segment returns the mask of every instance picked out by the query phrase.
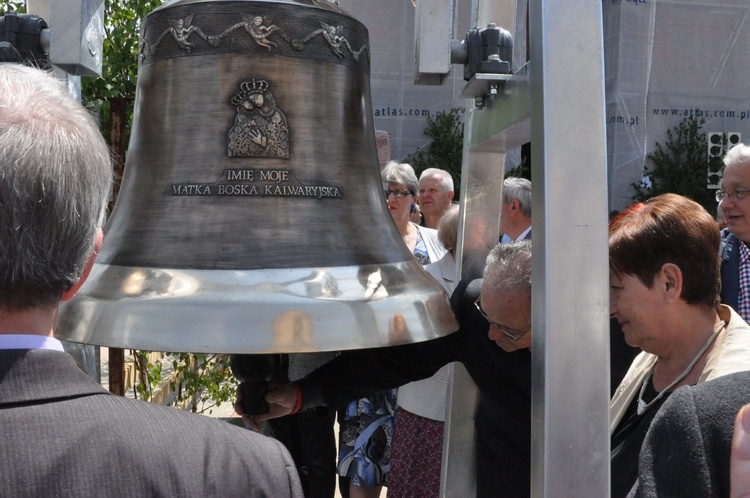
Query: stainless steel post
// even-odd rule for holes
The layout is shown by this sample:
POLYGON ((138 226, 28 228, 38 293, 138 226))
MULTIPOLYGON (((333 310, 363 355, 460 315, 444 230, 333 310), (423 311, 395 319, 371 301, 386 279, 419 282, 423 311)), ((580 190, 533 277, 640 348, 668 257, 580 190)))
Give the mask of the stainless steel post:
POLYGON ((607 200, 603 43, 601 3, 581 0, 562 2, 530 0, 530 64, 529 73, 531 106, 533 202, 533 254, 532 326, 534 332, 532 346, 532 495, 542 497, 605 497, 609 495, 609 465, 608 408, 609 388, 607 200))
MULTIPOLYGON (((464 181, 473 184, 477 174, 486 175, 486 169, 476 169, 477 157, 501 156, 504 151, 532 140, 534 280, 532 300, 533 356, 532 429, 532 496, 599 497, 609 496, 609 464, 608 405, 609 391, 607 197, 602 14, 600 4, 576 0, 566 3, 529 0, 530 63, 504 82, 500 92, 484 109, 471 112, 467 118, 464 151, 464 181)), ((473 469, 467 469, 465 455, 468 425, 472 419, 464 410, 447 420, 442 496, 470 496, 473 492, 473 469), (462 436, 464 447, 453 440, 462 436)), ((478 211, 469 194, 463 207, 463 253, 473 246, 466 234, 481 238, 489 232, 474 233, 474 227, 494 205, 478 211)), ((495 14, 508 3, 504 0, 473 0, 474 12, 495 14)), ((477 26, 491 21, 509 30, 514 24, 477 17, 477 26)), ((495 178, 502 182, 502 161, 488 161, 498 169, 495 178)), ((518 12, 524 12, 525 0, 518 2, 518 12)), ((523 42, 515 37, 516 46, 523 42)))

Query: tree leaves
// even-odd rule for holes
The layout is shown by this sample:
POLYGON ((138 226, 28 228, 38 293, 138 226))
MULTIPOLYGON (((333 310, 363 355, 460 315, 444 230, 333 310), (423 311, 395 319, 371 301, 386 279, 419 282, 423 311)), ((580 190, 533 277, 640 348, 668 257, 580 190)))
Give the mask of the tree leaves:
POLYGON ((663 143, 656 142, 653 153, 647 156, 650 163, 644 168, 644 175, 648 180, 631 184, 635 192, 632 200, 640 202, 664 193, 675 193, 691 198, 700 204, 710 213, 715 214, 717 206, 713 192, 707 188, 707 178, 709 167, 713 170, 719 170, 721 166, 721 158, 711 158, 709 163, 706 134, 701 131, 706 119, 695 117, 701 111, 697 110, 667 132, 667 140, 663 143))
POLYGON ((109 139, 109 98, 124 98, 128 100, 128 131, 131 122, 137 81, 140 27, 142 18, 162 4, 164 0, 105 0, 102 76, 98 77, 81 77, 82 97, 84 105, 99 115, 100 120, 105 138, 109 139))

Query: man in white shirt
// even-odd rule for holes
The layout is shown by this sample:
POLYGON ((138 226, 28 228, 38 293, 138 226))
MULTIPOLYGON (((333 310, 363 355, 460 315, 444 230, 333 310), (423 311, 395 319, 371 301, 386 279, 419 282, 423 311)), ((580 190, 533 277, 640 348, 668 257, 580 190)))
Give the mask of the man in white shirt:
POLYGON ((449 207, 454 197, 454 183, 451 174, 445 170, 434 168, 428 168, 423 171, 419 179, 417 200, 422 214, 424 218, 424 227, 437 229, 438 223, 449 207))

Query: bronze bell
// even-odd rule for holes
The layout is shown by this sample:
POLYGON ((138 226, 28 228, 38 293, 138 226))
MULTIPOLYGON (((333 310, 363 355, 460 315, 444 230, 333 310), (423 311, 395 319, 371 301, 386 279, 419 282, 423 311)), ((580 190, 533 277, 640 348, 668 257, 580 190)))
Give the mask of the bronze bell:
POLYGON ((240 1, 176 0, 153 11, 142 22, 139 73, 132 133, 121 191, 105 233, 105 241, 93 271, 80 293, 61 310, 57 332, 61 339, 115 347, 163 351, 261 353, 300 352, 368 348, 428 340, 454 331, 457 327, 444 292, 420 267, 403 243, 386 208, 379 172, 370 99, 368 34, 366 27, 326 0, 240 1))

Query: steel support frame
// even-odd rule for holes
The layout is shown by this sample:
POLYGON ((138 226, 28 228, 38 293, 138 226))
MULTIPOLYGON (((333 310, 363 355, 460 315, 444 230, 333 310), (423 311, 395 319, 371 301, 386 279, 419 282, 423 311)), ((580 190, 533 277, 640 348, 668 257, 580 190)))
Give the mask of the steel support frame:
MULTIPOLYGON (((460 261, 475 260, 498 240, 492 217, 498 219, 505 152, 530 140, 532 144, 533 214, 532 369, 532 465, 531 488, 533 497, 609 497, 609 326, 608 313, 607 180, 602 11, 601 2, 590 0, 528 0, 530 61, 523 68, 514 63, 515 74, 503 84, 501 93, 483 109, 473 109, 467 115, 464 148, 462 216, 460 226, 460 261), (470 184, 477 184, 477 178, 489 179, 494 192, 472 192, 470 184)), ((453 411, 447 420, 442 496, 465 496, 472 488, 473 469, 465 465, 468 446, 465 423, 473 417, 461 413, 455 398, 450 404, 453 411)), ((474 0, 473 7, 477 27, 493 22, 515 33, 517 12, 525 12, 526 0, 474 0)), ((476 264, 462 265, 461 278, 476 277, 476 264)))

